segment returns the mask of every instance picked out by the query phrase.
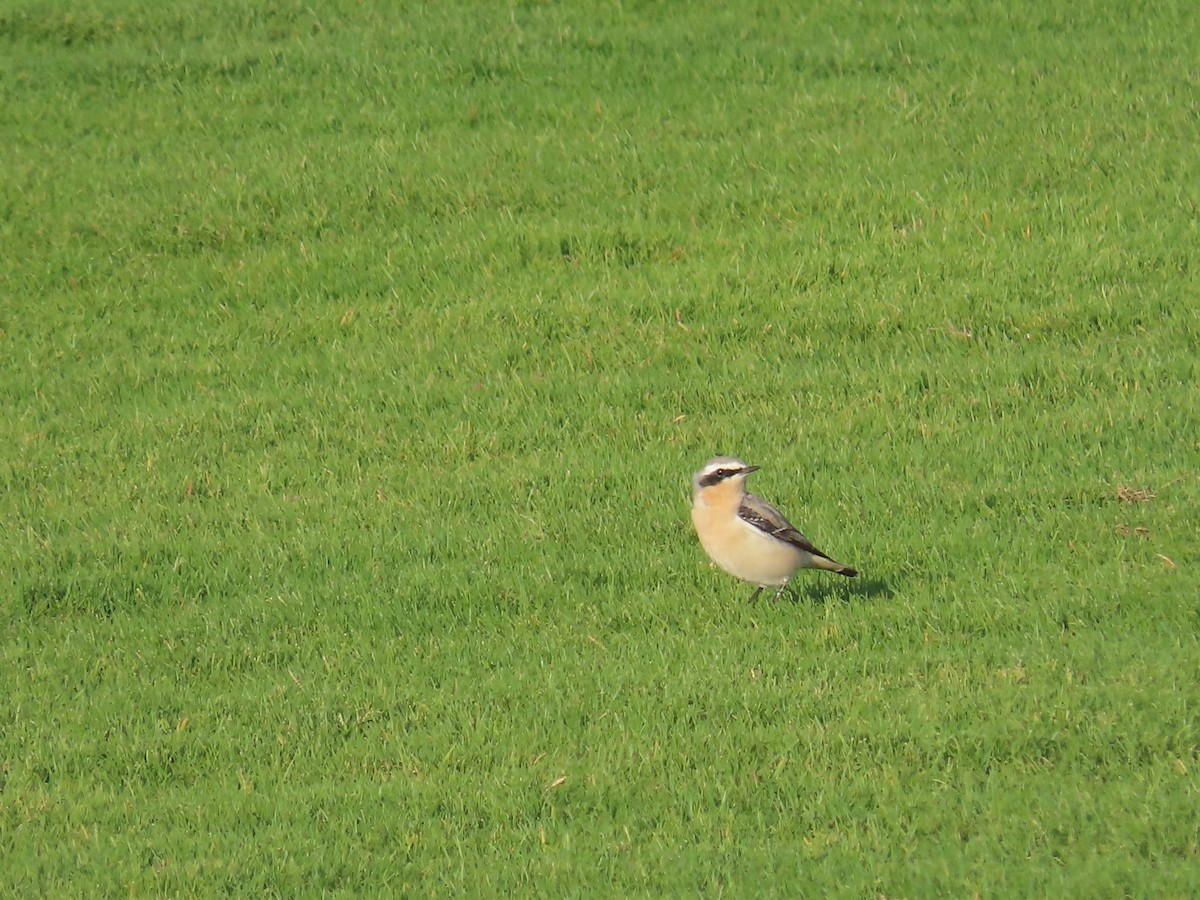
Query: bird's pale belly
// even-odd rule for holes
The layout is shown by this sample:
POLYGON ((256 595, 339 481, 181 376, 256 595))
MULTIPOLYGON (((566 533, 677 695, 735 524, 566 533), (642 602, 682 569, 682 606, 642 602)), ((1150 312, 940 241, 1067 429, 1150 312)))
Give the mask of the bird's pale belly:
POLYGON ((707 511, 698 511, 693 514, 703 547, 713 561, 724 570, 742 580, 762 586, 780 586, 786 583, 803 561, 803 552, 791 545, 770 536, 739 519, 734 519, 727 527, 701 528, 701 520, 707 511))

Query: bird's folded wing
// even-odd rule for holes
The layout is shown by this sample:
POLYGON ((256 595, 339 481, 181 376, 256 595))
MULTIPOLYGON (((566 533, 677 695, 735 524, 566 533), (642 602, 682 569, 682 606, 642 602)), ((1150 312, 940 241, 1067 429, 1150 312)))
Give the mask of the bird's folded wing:
POLYGON ((740 518, 760 530, 811 554, 825 558, 829 558, 814 546, 810 540, 801 533, 774 507, 755 495, 748 494, 743 497, 738 513, 740 518))

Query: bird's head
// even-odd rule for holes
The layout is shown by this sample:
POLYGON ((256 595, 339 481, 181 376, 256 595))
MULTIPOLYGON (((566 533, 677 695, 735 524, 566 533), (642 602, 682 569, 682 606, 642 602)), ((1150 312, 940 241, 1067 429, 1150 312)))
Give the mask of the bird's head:
POLYGON ((752 472, 756 471, 761 467, 749 465, 740 459, 729 456, 718 456, 709 460, 702 469, 695 473, 693 477, 693 486, 696 493, 731 481, 744 489, 745 478, 752 472))

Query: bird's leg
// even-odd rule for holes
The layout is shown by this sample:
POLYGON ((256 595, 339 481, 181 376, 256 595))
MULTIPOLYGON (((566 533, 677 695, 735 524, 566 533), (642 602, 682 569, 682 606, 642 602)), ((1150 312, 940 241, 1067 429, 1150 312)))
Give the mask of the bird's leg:
POLYGON ((761 593, 764 587, 759 586, 753 593, 750 598, 749 602, 753 603, 758 597, 761 593))
POLYGON ((772 600, 773 603, 778 602, 779 599, 787 589, 788 585, 788 581, 785 581, 779 588, 773 597, 772 600))

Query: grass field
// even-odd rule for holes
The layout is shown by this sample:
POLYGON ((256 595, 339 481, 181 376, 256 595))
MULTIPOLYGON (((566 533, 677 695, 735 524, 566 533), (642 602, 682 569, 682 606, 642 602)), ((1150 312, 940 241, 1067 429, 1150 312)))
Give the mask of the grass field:
POLYGON ((327 895, 1188 897, 1200 893, 1200 296, 1200 12, 1185 4, 1059 3, 555 3, 335 4, 44 0, 0 6, 0 831, 0 896, 327 895), (751 484, 860 579, 805 572, 788 602, 748 604, 750 589, 710 566, 689 528, 689 475, 718 452, 763 465, 751 484))

